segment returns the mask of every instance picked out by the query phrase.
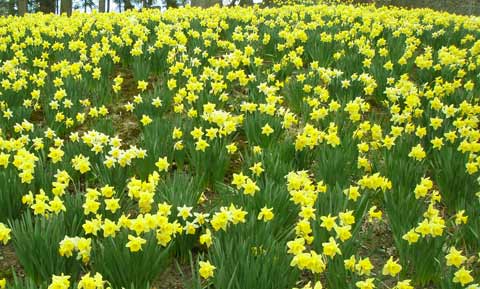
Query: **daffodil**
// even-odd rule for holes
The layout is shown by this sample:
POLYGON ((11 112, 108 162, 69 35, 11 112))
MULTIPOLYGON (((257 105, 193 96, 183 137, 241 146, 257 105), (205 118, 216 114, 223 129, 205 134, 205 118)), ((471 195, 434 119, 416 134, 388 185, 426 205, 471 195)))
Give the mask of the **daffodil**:
POLYGON ((209 261, 200 261, 199 264, 199 273, 202 278, 206 279, 210 278, 214 276, 214 272, 216 268, 216 267, 212 265, 209 261))
POLYGON ((130 252, 137 252, 141 250, 143 245, 146 243, 146 240, 140 237, 136 237, 132 235, 128 235, 128 240, 129 240, 126 245, 127 248, 129 248, 130 252))

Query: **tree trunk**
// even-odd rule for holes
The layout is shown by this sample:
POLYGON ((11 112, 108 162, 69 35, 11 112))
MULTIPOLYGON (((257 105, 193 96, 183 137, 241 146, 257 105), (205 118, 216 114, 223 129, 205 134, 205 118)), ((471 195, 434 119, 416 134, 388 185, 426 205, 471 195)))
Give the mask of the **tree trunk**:
POLYGON ((124 0, 124 10, 126 11, 130 9, 133 9, 133 6, 130 0, 124 0))
POLYGON ((27 11, 27 0, 18 0, 18 12, 19 16, 24 16, 27 11))
POLYGON ((167 9, 170 8, 178 8, 177 0, 166 0, 166 3, 167 9))
POLYGON ((106 7, 106 12, 110 12, 110 0, 106 0, 107 8, 106 7))
POLYGON ((105 12, 105 0, 99 0, 99 5, 98 3, 99 11, 100 12, 105 12))
MULTIPOLYGON (((221 5, 220 6, 224 5, 222 4, 222 0, 191 0, 191 6, 194 7, 199 7, 206 8, 211 7, 217 4, 221 5)), ((236 1, 234 0, 233 0, 231 1, 236 1)))
POLYGON ((65 13, 69 16, 71 16, 72 12, 72 0, 61 0, 61 13, 65 13))
POLYGON ((40 11, 46 14, 53 13, 55 12, 55 2, 52 0, 39 0, 40 6, 40 11))

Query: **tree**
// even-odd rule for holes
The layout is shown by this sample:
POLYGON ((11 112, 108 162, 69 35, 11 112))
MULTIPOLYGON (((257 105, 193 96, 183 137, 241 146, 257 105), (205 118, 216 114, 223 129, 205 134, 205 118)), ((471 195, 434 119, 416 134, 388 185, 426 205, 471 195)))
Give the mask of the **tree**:
POLYGON ((113 1, 116 5, 118 8, 118 12, 121 12, 122 10, 122 0, 113 0, 113 1))
POLYGON ((10 15, 14 15, 16 13, 15 4, 15 0, 8 0, 8 12, 10 15))
POLYGON ((4 2, 6 1, 0 1, 0 16, 6 15, 10 14, 9 13, 8 9, 9 10, 7 6, 8 3, 4 2))
POLYGON ((133 9, 134 7, 130 0, 124 0, 124 10, 126 11, 130 9, 133 9))
POLYGON ((178 8, 178 4, 177 0, 165 0, 166 2, 167 9, 168 8, 178 8))
POLYGON ((72 13, 72 0, 61 0, 61 13, 66 13, 69 17, 72 13))
POLYGON ((50 13, 55 13, 55 4, 54 0, 39 0, 40 11, 47 14, 50 13))
POLYGON ((105 12, 105 4, 106 4, 105 0, 99 0, 98 8, 99 12, 105 12))
POLYGON ((15 15, 17 11, 15 6, 16 2, 16 0, 0 0, 0 15, 15 15))
POLYGON ((21 16, 25 15, 25 14, 27 11, 27 0, 18 0, 18 14, 21 16))
POLYGON ((73 3, 73 8, 74 10, 83 9, 85 13, 86 12, 87 12, 89 8, 90 10, 98 6, 94 3, 94 0, 78 0, 73 3))
POLYGON ((213 6, 217 4, 221 6, 222 6, 222 0, 191 0, 191 6, 195 7, 199 7, 206 8, 213 6))

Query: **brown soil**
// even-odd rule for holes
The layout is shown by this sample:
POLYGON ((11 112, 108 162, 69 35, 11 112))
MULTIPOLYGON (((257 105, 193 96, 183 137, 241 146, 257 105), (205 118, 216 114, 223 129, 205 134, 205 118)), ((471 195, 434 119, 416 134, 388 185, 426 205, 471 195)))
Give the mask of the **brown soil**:
POLYGON ((15 254, 15 252, 11 244, 5 246, 0 246, 0 278, 4 278, 11 279, 14 272, 18 276, 23 277, 24 273, 22 268, 15 254))

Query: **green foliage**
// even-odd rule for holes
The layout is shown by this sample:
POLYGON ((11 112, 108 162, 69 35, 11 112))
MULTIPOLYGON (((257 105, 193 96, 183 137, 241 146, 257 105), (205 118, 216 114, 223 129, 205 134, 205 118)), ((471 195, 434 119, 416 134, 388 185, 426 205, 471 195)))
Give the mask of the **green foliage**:
POLYGON ((52 215, 47 218, 43 217, 32 217, 30 212, 26 212, 19 220, 14 220, 9 223, 12 230, 12 243, 17 257, 24 270, 27 277, 32 279, 38 284, 48 281, 53 274, 58 275, 62 273, 73 276, 77 276, 80 272, 80 261, 70 258, 65 258, 60 256, 58 251, 60 242, 67 235, 72 232, 63 214, 56 215, 52 215))
POLYGON ((26 278, 19 278, 16 273, 13 276, 13 280, 7 282, 7 284, 6 288, 9 289, 45 289, 47 288, 47 284, 46 282, 39 285, 36 284, 32 279, 26 278))
POLYGON ((237 225, 233 227, 229 228, 228 232, 220 232, 215 237, 212 247, 209 251, 208 259, 216 267, 215 274, 211 282, 215 288, 236 289, 250 288, 253 289, 266 289, 289 288, 293 287, 300 274, 298 270, 289 266, 292 257, 285 254, 286 242, 290 234, 275 238, 272 236, 271 223, 263 224, 256 220, 256 216, 250 215, 247 219, 247 223, 237 225))
POLYGON ((105 239, 101 239, 95 240, 92 246, 91 265, 93 270, 100 273, 105 279, 110 281, 112 289, 130 288, 141 289, 148 289, 150 285, 157 275, 165 269, 169 256, 169 247, 164 248, 157 244, 154 231, 141 236, 147 241, 139 252, 132 252, 126 247, 128 234, 126 231, 120 231, 114 238, 110 237, 105 239))
POLYGON ((230 163, 230 157, 225 146, 229 144, 228 138, 217 138, 209 142, 209 147, 206 148, 204 152, 197 150, 195 142, 189 142, 186 146, 188 162, 191 167, 191 171, 197 176, 203 178, 203 185, 213 185, 219 182, 223 181, 230 163))
POLYGON ((176 207, 183 206, 183 205, 196 207, 203 191, 200 178, 178 170, 175 170, 172 174, 161 180, 157 187, 156 202, 166 202, 174 207, 173 210, 173 214, 176 214, 176 207))
MULTIPOLYGON (((187 173, 177 170, 172 175, 168 175, 165 179, 162 179, 157 187, 155 198, 157 203, 165 202, 172 205, 171 221, 175 221, 172 218, 178 215, 178 207, 186 206, 191 207, 195 210, 198 208, 200 198, 203 192, 202 179, 196 176, 192 176, 187 173)), ((187 257, 196 244, 198 239, 198 234, 191 235, 187 234, 183 234, 176 237, 172 246, 172 253, 176 256, 182 259, 187 259, 187 257)))
POLYGON ((8 169, 0 169, 0 222, 5 222, 9 219, 13 219, 21 215, 22 211, 22 202, 21 204, 22 193, 27 186, 21 183, 19 178, 18 173, 11 165, 8 169))
POLYGON ((198 264, 200 259, 198 258, 201 256, 197 256, 194 261, 194 259, 191 252, 189 252, 189 263, 190 271, 188 275, 184 270, 183 270, 178 262, 176 262, 177 271, 178 270, 182 277, 182 282, 185 289, 203 289, 200 273, 199 275, 198 271, 199 269, 198 264))

